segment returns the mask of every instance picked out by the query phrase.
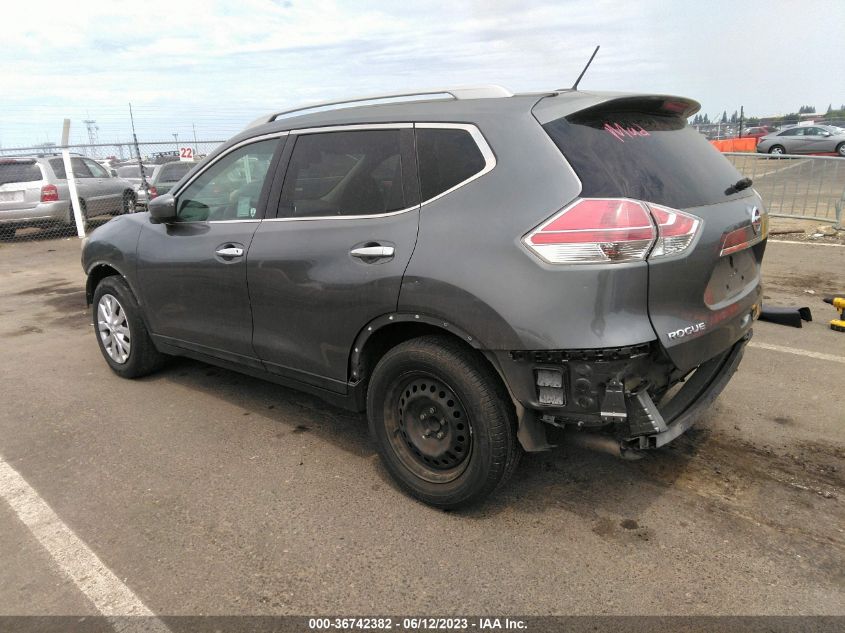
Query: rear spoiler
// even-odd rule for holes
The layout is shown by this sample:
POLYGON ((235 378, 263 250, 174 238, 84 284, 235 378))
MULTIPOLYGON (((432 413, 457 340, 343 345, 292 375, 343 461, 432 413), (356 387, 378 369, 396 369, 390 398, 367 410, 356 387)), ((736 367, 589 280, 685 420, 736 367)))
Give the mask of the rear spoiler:
POLYGON ((672 116, 685 119, 693 115, 700 110, 700 103, 688 98, 670 95, 641 94, 608 92, 565 91, 542 97, 534 106, 532 112, 541 125, 576 113, 589 116, 591 113, 611 110, 617 112, 641 112, 664 116, 672 116))

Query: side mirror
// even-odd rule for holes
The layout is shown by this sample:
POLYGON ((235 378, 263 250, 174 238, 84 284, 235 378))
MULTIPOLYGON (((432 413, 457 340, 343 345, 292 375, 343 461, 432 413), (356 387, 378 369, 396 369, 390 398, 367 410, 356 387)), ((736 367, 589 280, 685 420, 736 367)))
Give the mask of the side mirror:
POLYGON ((109 169, 111 177, 117 177, 118 175, 115 169, 109 169))
POLYGON ((822 136, 826 137, 830 137, 832 133, 825 131, 823 133, 822 131, 822 136))
POLYGON ((177 220, 176 203, 175 198, 170 194, 163 194, 152 199, 148 204, 151 222, 158 224, 161 223, 169 223, 177 220))

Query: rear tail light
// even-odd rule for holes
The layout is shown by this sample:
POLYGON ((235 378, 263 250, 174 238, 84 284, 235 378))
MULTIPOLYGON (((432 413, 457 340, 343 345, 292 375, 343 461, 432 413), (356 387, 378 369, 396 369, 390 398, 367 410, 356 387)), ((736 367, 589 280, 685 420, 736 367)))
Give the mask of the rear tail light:
POLYGON ((659 205, 648 203, 649 207, 658 227, 658 237, 649 258, 654 258, 678 254, 686 249, 694 238, 700 224, 700 220, 694 216, 680 211, 659 205))
POLYGON ((588 198, 576 200, 523 238, 523 243, 547 263, 618 263, 644 260, 648 257, 660 257, 678 254, 690 246, 701 223, 698 218, 674 209, 629 199, 597 199, 588 198))
POLYGON ((591 263, 644 260, 654 240, 655 231, 646 208, 638 202, 625 199, 580 199, 565 208, 522 239, 525 245, 544 260, 550 263, 591 263))
POLYGON ((148 197, 150 200, 158 196, 157 188, 154 186, 150 185, 148 188, 148 197))
POLYGON ((41 187, 40 202, 53 202, 59 200, 58 190, 56 186, 52 184, 48 184, 41 187))

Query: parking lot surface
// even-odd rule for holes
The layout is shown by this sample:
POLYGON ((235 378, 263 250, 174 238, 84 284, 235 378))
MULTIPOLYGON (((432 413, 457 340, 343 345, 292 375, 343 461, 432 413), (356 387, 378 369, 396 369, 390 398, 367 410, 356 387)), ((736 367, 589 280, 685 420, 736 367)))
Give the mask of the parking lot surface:
MULTIPOLYGON (((809 305, 816 320, 799 330, 760 322, 737 375, 700 425, 674 445, 633 463, 570 445, 525 457, 511 483, 487 504, 469 511, 443 513, 401 495, 383 470, 368 437, 365 418, 332 407, 308 395, 193 361, 175 360, 163 372, 139 381, 122 380, 110 372, 97 349, 85 301, 78 240, 34 240, 0 246, 0 375, 4 389, 0 409, 0 457, 130 592, 156 614, 343 614, 398 613, 421 615, 464 613, 574 614, 845 614, 845 417, 842 407, 845 337, 826 328, 835 311, 820 301, 824 293, 845 292, 845 247, 770 243, 765 262, 766 300, 781 305, 809 305)), ((0 614, 94 614, 103 607, 75 582, 17 509, 0 499, 0 614)))

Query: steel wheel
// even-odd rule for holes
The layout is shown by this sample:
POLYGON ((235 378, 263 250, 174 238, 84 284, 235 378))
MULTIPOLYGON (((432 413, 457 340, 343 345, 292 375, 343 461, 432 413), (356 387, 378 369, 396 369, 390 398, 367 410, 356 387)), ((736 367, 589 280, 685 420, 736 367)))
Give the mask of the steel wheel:
POLYGON ((98 302, 97 315, 97 328, 103 347, 110 358, 118 364, 124 364, 128 360, 131 349, 131 339, 130 330, 126 314, 120 302, 111 294, 103 294, 98 302))
POLYGON ((443 382, 427 374, 415 372, 398 382, 391 397, 397 414, 387 430, 391 445, 402 464, 421 479, 435 483, 444 483, 454 480, 464 472, 472 450, 472 425, 466 410, 453 390, 443 382))

